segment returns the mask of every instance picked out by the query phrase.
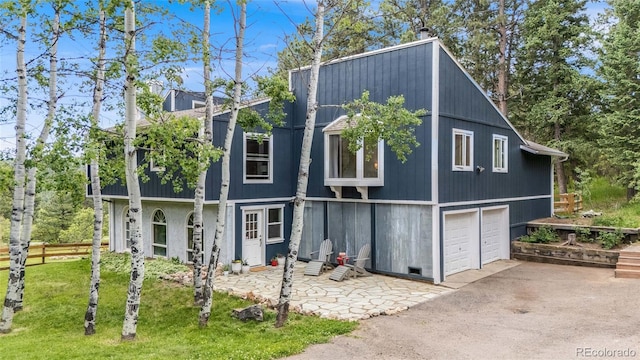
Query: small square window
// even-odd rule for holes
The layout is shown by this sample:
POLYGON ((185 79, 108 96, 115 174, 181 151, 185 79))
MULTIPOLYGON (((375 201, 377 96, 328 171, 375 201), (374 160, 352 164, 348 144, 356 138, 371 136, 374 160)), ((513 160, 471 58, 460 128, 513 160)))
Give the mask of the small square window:
POLYGON ((508 138, 505 136, 493 134, 493 172, 499 172, 504 173, 508 172, 508 138))
POLYGON ((473 171, 473 132, 464 130, 453 129, 453 142, 452 157, 453 159, 452 170, 457 171, 473 171))
POLYGON ((267 243, 276 243, 284 241, 283 214, 284 207, 279 207, 275 208, 267 208, 267 243))

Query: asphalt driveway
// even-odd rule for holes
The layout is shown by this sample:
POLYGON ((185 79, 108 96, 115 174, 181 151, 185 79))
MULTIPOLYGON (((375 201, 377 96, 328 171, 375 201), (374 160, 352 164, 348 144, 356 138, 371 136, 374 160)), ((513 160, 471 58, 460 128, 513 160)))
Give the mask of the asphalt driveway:
POLYGON ((522 264, 470 284, 456 291, 418 305, 396 315, 378 317, 362 321, 360 328, 350 335, 338 337, 328 344, 314 345, 301 354, 289 359, 327 359, 331 358, 358 359, 521 359, 640 358, 640 279, 616 279, 613 270, 522 262, 522 264))

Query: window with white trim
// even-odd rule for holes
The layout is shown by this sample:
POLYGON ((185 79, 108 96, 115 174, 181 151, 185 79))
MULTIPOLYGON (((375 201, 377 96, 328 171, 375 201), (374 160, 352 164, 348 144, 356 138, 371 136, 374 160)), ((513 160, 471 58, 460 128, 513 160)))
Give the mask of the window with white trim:
POLYGON ((153 256, 167 257, 167 224, 165 215, 162 210, 155 210, 152 220, 153 244, 153 256))
POLYGON ((325 134, 325 186, 384 186, 383 167, 383 141, 371 142, 367 140, 355 154, 348 149, 348 141, 342 138, 339 132, 330 132, 325 134))
POLYGON ((473 132, 471 131, 457 129, 453 129, 452 164, 452 170, 457 171, 473 171, 473 132))
POLYGON ((284 224, 283 220, 284 216, 284 204, 283 206, 267 208, 267 243, 278 243, 284 241, 284 224))
MULTIPOLYGON (((194 242, 193 238, 194 234, 194 214, 195 213, 191 212, 187 220, 187 227, 186 225, 187 232, 187 261, 192 264, 193 261, 193 254, 194 242)), ((201 262, 202 264, 204 261, 204 228, 202 229, 201 262)))
POLYGON ((508 173, 508 137, 500 135, 493 134, 493 172, 508 173))
POLYGON ((273 151, 272 136, 266 136, 265 134, 253 133, 244 133, 243 149, 244 157, 244 183, 272 183, 273 159, 273 151))
POLYGON ((165 167, 156 165, 153 158, 150 158, 149 163, 149 168, 151 172, 163 172, 165 171, 165 167))
POLYGON ((129 207, 125 207, 124 211, 123 212, 123 226, 124 234, 125 248, 130 250, 131 246, 131 237, 130 222, 130 218, 129 207))

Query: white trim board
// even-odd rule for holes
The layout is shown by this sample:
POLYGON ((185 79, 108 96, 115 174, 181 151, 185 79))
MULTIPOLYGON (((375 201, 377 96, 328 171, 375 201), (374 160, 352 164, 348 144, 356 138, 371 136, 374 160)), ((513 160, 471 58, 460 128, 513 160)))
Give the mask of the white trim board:
POLYGON ((553 198, 551 195, 539 195, 537 196, 518 197, 494 199, 480 200, 467 201, 444 203, 440 204, 439 203, 440 207, 452 207, 456 206, 477 205, 497 203, 508 202, 522 201, 553 198))

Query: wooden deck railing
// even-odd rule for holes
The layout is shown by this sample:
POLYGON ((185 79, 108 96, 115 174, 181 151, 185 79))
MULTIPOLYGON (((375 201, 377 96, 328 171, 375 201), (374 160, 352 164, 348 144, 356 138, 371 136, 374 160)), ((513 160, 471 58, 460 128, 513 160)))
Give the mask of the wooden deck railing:
POLYGON ((583 209, 581 195, 576 193, 571 193, 567 194, 559 194, 559 199, 554 199, 554 213, 566 213, 571 214, 579 211, 583 209))
MULTIPOLYGON (((81 256, 91 254, 92 246, 92 242, 88 242, 84 243, 51 244, 34 244, 30 245, 27 260, 27 266, 45 264, 46 258, 66 256, 81 256), (35 261, 31 259, 39 259, 35 261)), ((9 247, 0 247, 0 270, 8 269, 10 267, 5 263, 10 260, 9 251, 9 247)), ((101 243, 101 250, 108 248, 108 242, 101 243)))

